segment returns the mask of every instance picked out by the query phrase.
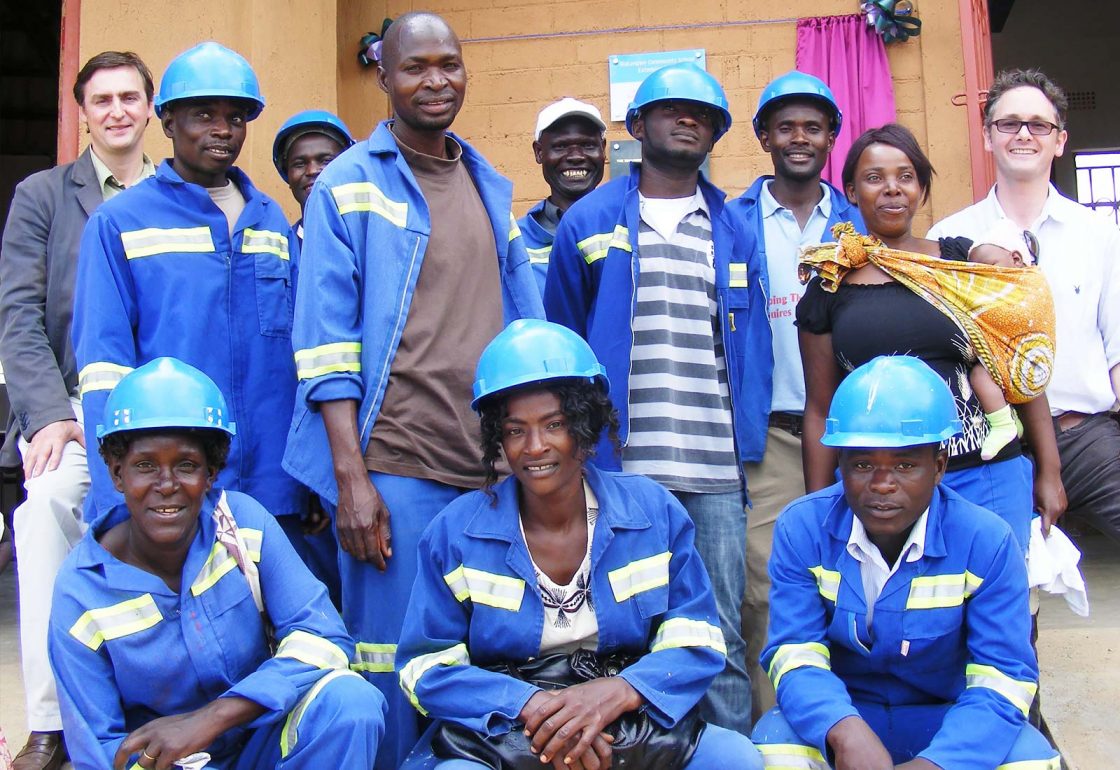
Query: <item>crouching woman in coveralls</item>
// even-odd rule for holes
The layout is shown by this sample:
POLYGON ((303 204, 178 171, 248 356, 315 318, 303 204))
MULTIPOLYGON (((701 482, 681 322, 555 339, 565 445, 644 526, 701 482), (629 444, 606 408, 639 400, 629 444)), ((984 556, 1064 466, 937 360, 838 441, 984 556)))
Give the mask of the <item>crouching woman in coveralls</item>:
POLYGON ((49 651, 58 685, 64 728, 72 762, 79 770, 112 768, 171 768, 190 755, 209 753, 208 768, 371 768, 384 727, 385 701, 378 691, 347 667, 354 648, 322 585, 307 571, 272 515, 250 496, 211 487, 226 458, 234 427, 218 386, 200 371, 173 358, 159 358, 126 375, 110 394, 98 435, 111 480, 126 500, 93 523, 58 575, 50 620, 49 651))
MULTIPOLYGON (((601 471, 586 462, 605 428, 617 431, 617 416, 608 398, 605 372, 584 340, 564 327, 538 320, 518 320, 501 332, 482 353, 474 386, 489 483, 451 503, 428 527, 419 544, 419 570, 405 619, 397 657, 401 688, 420 712, 491 737, 523 729, 540 761, 555 768, 605 768, 611 764, 611 740, 603 731, 625 712, 643 710, 661 727, 672 728, 695 706, 724 665, 725 649, 710 582, 693 544, 694 526, 676 499, 656 483, 637 475, 601 471), (637 660, 613 675, 550 691, 485 667, 579 650, 633 654, 637 660), (500 456, 514 475, 493 486, 500 456)), ((762 768, 758 752, 745 736, 708 724, 685 768, 762 768)), ((404 767, 437 767, 443 770, 488 767, 475 761, 433 758, 428 731, 404 767)))
POLYGON ((778 517, 769 569, 771 578, 769 640, 761 659, 776 689, 778 706, 760 719, 752 735, 769 768, 889 770, 1058 770, 1061 761, 1044 737, 1026 721, 1037 687, 1038 669, 1029 638, 1027 578, 1021 550, 1009 525, 993 512, 969 502, 943 484, 948 455, 940 444, 961 431, 953 396, 944 380, 919 359, 904 355, 874 358, 848 375, 835 391, 821 442, 838 449, 841 482, 794 501, 778 517))

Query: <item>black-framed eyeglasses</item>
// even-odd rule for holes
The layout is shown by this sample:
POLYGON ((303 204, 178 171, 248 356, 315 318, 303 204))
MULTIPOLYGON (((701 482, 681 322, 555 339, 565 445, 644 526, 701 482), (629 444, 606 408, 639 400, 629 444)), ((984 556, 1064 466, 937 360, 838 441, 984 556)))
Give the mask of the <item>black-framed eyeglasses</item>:
POLYGON ((1017 134, 1023 126, 1026 126, 1029 133, 1035 136, 1046 136, 1057 130, 1060 130, 1060 126, 1047 121, 1034 120, 1030 121, 1025 121, 1007 118, 992 121, 991 125, 995 127, 1000 133, 1009 134, 1017 134))
POLYGON ((1030 255, 1032 259, 1032 264, 1037 265, 1040 252, 1040 244, 1036 235, 1029 230, 1023 230, 1022 235, 1027 246, 1030 255))

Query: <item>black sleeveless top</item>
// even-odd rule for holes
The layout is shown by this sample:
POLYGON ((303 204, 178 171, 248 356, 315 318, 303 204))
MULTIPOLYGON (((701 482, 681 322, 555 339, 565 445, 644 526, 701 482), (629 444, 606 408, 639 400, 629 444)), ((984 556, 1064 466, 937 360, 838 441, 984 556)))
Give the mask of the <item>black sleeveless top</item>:
MULTIPOLYGON (((894 281, 883 284, 841 284, 834 294, 821 289, 819 277, 813 277, 796 309, 796 324, 800 330, 816 334, 832 334, 833 353, 840 368, 846 373, 880 355, 905 354, 920 358, 944 379, 952 390, 964 433, 948 440, 949 470, 956 470, 981 464, 980 447, 989 430, 983 411, 969 383, 968 375, 972 365, 979 365, 974 349, 956 323, 902 284, 894 281)), ((945 238, 940 240, 941 256, 946 259, 965 260, 972 242, 965 238, 945 238)), ((1021 455, 1021 444, 1015 439, 990 462, 998 462, 1021 455)))

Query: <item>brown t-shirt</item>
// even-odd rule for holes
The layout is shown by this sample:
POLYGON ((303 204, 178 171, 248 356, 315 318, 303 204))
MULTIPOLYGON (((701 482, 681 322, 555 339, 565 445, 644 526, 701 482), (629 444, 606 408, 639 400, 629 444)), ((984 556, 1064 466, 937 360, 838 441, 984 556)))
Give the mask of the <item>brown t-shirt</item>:
POLYGON ((366 467, 372 471, 432 480, 460 487, 479 488, 483 479, 477 415, 470 408, 475 368, 482 350, 501 329, 503 321, 501 288, 493 228, 471 175, 461 160, 462 148, 448 137, 448 160, 422 154, 397 142, 420 187, 430 211, 431 232, 402 336, 391 366, 387 390, 365 454, 366 467))

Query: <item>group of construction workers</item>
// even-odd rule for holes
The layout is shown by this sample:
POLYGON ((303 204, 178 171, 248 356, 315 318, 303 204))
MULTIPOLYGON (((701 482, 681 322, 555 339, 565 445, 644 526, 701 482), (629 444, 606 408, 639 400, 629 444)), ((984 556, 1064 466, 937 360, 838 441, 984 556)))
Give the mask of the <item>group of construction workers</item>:
MULTIPOLYGON (((253 67, 235 51, 207 41, 175 57, 158 83, 135 53, 98 53, 79 72, 74 93, 90 144, 77 161, 31 176, 16 189, 0 254, 0 357, 14 414, 7 448, 22 459, 27 497, 15 513, 22 665, 30 733, 15 770, 75 768, 509 767, 445 749, 432 736, 452 700, 512 698, 508 719, 459 720, 487 738, 524 727, 535 763, 592 770, 611 765, 611 731, 588 714, 614 712, 578 685, 539 720, 571 719, 554 733, 528 711, 539 688, 489 685, 450 697, 437 687, 449 667, 505 663, 470 651, 506 624, 551 642, 535 651, 627 647, 611 613, 634 610, 650 660, 669 647, 717 658, 686 691, 684 709, 661 711, 652 692, 673 692, 673 670, 634 679, 629 706, 671 733, 692 706, 708 726, 743 738, 682 755, 676 767, 1058 769, 1058 754, 1027 719, 1039 682, 1020 534, 952 479, 951 440, 962 432, 961 390, 904 348, 839 368, 823 426, 807 431, 804 349, 822 334, 801 326, 799 252, 846 222, 867 233, 861 213, 918 209, 914 164, 866 169, 842 191, 820 179, 844 116, 826 83, 795 70, 764 88, 751 125, 774 170, 730 202, 700 168, 733 123, 732 106, 717 79, 691 63, 660 68, 639 86, 625 120, 642 153, 628 176, 603 184, 607 125, 594 105, 566 96, 540 111, 531 147, 551 194, 517 220, 511 183, 451 127, 465 100, 468 71, 456 33, 436 14, 409 12, 385 31, 376 78, 393 114, 359 142, 331 112, 312 108, 288 118, 273 141, 273 162, 301 208, 295 224, 234 165, 265 100, 253 67), (529 532, 526 495, 592 494, 547 478, 569 467, 574 456, 588 479, 641 474, 661 486, 682 541, 665 541, 660 518, 603 510, 603 532, 655 528, 665 555, 633 552, 595 587, 557 579, 529 532), (433 533, 451 526, 439 512, 502 474, 521 484, 522 530, 539 586, 491 559, 471 564, 460 541, 440 545, 447 572, 432 573, 433 533), (511 416, 516 389, 555 379, 599 382, 615 411, 593 434, 576 431, 577 404, 528 431, 511 416), (548 319, 544 340, 572 330, 588 349, 549 358, 531 345, 489 373, 480 361, 490 343, 523 333, 519 319, 548 319), (679 584, 712 620, 678 617, 673 549, 699 555, 707 574, 679 584), (802 459, 821 446, 835 449, 834 486, 806 485, 802 459), (458 640, 431 607, 450 614, 484 609, 494 621, 458 640), (153 116, 172 143, 172 157, 155 166, 142 152, 143 132, 153 116), (579 598, 601 618, 596 632, 577 639, 564 613, 579 598), (484 402, 498 380, 508 401, 488 424, 484 402), (488 441, 505 459, 483 462, 488 441)), ((1049 186, 1050 165, 1065 147, 1065 95, 1040 72, 1016 71, 997 81, 985 109, 985 137, 999 180, 986 200, 938 224, 935 231, 985 244, 992 225, 1009 219, 1052 286, 1059 349, 1048 395, 1060 465, 1035 463, 1070 504, 1114 537, 1120 529, 1120 427, 1110 412, 1120 395, 1120 234, 1049 186)), ((496 507, 459 537, 505 538, 496 507)), ((585 499, 590 564, 602 558, 591 499, 585 499)))

